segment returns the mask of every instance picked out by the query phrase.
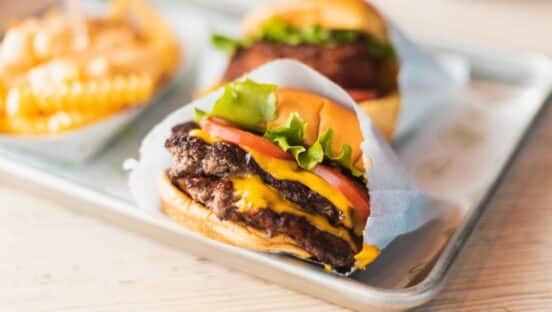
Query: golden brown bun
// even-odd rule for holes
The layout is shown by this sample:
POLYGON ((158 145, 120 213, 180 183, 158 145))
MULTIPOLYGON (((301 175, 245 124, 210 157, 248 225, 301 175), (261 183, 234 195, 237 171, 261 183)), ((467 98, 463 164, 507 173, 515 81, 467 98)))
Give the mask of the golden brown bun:
POLYGON ((345 143, 351 146, 353 159, 357 168, 364 169, 361 159, 362 154, 360 146, 363 140, 359 122, 354 111, 333 102, 328 99, 315 94, 295 89, 285 88, 278 88, 276 91, 278 101, 277 106, 277 119, 269 122, 267 126, 284 124, 291 113, 296 112, 305 120, 307 124, 305 136, 305 144, 310 145, 314 143, 319 136, 325 132, 329 128, 333 129, 334 134, 332 148, 334 154, 338 154, 345 143))
POLYGON ((206 87, 203 87, 198 90, 194 91, 193 95, 193 99, 198 99, 202 97, 206 96, 211 93, 215 91, 221 87, 224 86, 225 82, 221 81, 219 81, 215 83, 206 87))
POLYGON ((348 29, 359 30, 372 36, 382 42, 388 42, 387 27, 384 19, 374 7, 366 2, 361 0, 285 0, 281 1, 272 1, 266 4, 260 6, 248 13, 243 20, 243 30, 245 35, 257 36, 261 24, 271 18, 276 17, 293 26, 299 28, 303 28, 315 25, 319 25, 327 29, 348 29))
POLYGON ((219 219, 207 208, 193 200, 174 186, 164 172, 159 180, 158 187, 160 194, 162 206, 162 210, 168 217, 189 230, 200 234, 220 242, 253 250, 276 253, 281 252, 287 253, 303 259, 310 258, 310 255, 296 244, 294 240, 287 236, 279 235, 273 237, 269 237, 263 232, 245 225, 230 221, 223 221, 219 219))
POLYGON ((363 111, 368 115, 386 139, 390 141, 393 139, 400 109, 401 97, 397 91, 382 98, 364 101, 358 103, 363 111))

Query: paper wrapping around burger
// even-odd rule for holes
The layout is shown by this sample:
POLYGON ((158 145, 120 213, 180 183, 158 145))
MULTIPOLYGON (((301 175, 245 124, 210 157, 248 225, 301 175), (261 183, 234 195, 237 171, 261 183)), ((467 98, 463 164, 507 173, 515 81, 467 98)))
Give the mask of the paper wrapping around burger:
MULTIPOLYGON (((257 82, 275 84, 281 87, 293 88, 315 93, 354 110, 359 120, 364 140, 361 146, 363 154, 371 160, 370 170, 366 174, 371 203, 371 213, 364 230, 364 242, 382 249, 400 235, 412 231, 450 211, 438 206, 436 201, 422 193, 413 183, 391 148, 370 120, 358 107, 349 95, 340 87, 310 68, 298 62, 290 60, 280 60, 266 64, 246 76, 257 82)), ((131 191, 139 207, 153 214, 161 214, 160 195, 157 189, 158 178, 171 164, 172 157, 164 146, 165 140, 170 137, 172 127, 184 122, 193 121, 195 107, 208 112, 214 103, 221 95, 223 90, 219 89, 203 98, 198 99, 171 114, 147 135, 141 145, 139 162, 131 173, 129 181, 131 191)))
MULTIPOLYGON (((379 103, 369 109, 375 118, 382 118, 374 122, 383 125, 387 129, 380 129, 390 136, 394 133, 395 138, 402 136, 416 128, 434 112, 440 108, 453 93, 461 88, 469 80, 469 68, 467 62, 459 56, 453 55, 445 55, 433 56, 412 42, 392 23, 388 23, 388 33, 389 39, 396 53, 400 67, 398 78, 399 98, 387 96, 379 99, 379 103), (399 101, 398 106, 393 102, 399 101), (396 109, 398 109, 398 118, 396 114, 396 109)), ((198 81, 200 92, 204 91, 217 84, 223 75, 231 59, 224 53, 211 46, 205 52, 201 61, 203 69, 199 72, 198 81)), ((225 29, 217 29, 213 31, 236 37, 240 36, 239 30, 235 29, 237 25, 223 24, 225 29)))
MULTIPOLYGON (((192 64, 196 62, 202 50, 207 44, 205 28, 205 23, 200 17, 188 12, 167 12, 163 14, 170 23, 174 34, 180 43, 181 58, 176 73, 157 89, 153 98, 141 107, 115 112, 110 116, 86 126, 57 134, 33 135, 10 135, 0 133, 0 146, 23 153, 29 153, 41 157, 46 157, 52 160, 70 163, 81 163, 88 160, 104 148, 114 137, 131 123, 136 121, 137 117, 151 105, 163 105, 160 100, 178 80, 192 72, 192 64)), ((86 11, 93 15, 105 11, 104 7, 106 3, 92 1, 86 4, 86 11)))

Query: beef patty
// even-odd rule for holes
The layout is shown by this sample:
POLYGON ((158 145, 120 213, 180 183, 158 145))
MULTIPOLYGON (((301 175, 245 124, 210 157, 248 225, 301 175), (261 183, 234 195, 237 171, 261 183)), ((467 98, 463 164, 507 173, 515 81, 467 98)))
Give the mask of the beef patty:
POLYGON ((261 41, 253 43, 250 47, 238 50, 232 58, 224 76, 224 81, 231 81, 256 68, 268 62, 282 58, 290 58, 295 59, 315 69, 345 89, 365 89, 376 90, 378 94, 385 94, 396 88, 396 73, 394 67, 380 58, 372 57, 367 42, 361 40, 354 43, 344 43, 333 46, 308 44, 294 45, 261 41))
MULTIPOLYGON (((239 211, 235 204, 239 199, 234 197, 232 181, 228 178, 223 178, 199 176, 184 176, 179 178, 172 178, 173 184, 195 201, 200 203, 212 211, 219 219, 242 223, 263 231, 270 237, 281 234, 286 235, 294 239, 299 246, 311 255, 314 260, 323 263, 328 263, 336 270, 340 272, 347 272, 354 264, 354 251, 348 242, 336 236, 318 229, 309 223, 305 218, 286 213, 279 214, 269 209, 260 209, 247 213, 239 211)), ((360 238, 355 238, 359 241, 356 250, 360 248, 360 238)))
POLYGON ((331 202, 303 185, 294 181, 278 180, 262 170, 248 154, 235 144, 221 141, 211 145, 199 138, 188 135, 189 130, 197 127, 192 122, 174 127, 172 136, 164 143, 173 156, 173 163, 167 172, 174 185, 191 197, 195 201, 201 203, 221 219, 241 222, 264 231, 269 236, 284 234, 292 238, 317 261, 330 264, 339 271, 347 271, 354 263, 355 250, 360 250, 362 238, 349 231, 355 243, 354 249, 344 240, 334 235, 320 230, 308 222, 305 218, 286 213, 278 214, 268 208, 246 213, 238 211, 236 203, 240 198, 235 198, 231 178, 254 174, 259 176, 264 182, 279 191, 282 196, 302 209, 324 216, 335 226, 343 226, 341 213, 331 202))

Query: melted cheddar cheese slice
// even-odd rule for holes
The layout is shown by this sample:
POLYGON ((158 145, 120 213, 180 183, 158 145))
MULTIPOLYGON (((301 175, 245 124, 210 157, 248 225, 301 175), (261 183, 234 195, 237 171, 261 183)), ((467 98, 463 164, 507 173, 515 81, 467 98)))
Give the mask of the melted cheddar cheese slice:
POLYGON ((356 267, 362 270, 364 270, 366 266, 374 261, 379 255, 381 251, 378 247, 372 245, 364 244, 362 250, 354 256, 354 257, 356 261, 356 267))
POLYGON ((303 217, 311 224, 322 231, 327 232, 344 240, 349 243, 353 250, 357 250, 356 246, 348 230, 340 227, 333 227, 324 217, 305 212, 292 203, 284 199, 277 190, 267 185, 257 176, 249 176, 242 178, 233 178, 234 193, 239 200, 237 206, 240 212, 256 211, 260 209, 270 209, 279 214, 285 213, 298 216, 303 217))

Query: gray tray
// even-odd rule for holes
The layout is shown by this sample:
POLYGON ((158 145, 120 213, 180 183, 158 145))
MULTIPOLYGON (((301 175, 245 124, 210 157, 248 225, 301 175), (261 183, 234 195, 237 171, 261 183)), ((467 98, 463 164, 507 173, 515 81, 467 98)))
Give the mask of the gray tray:
MULTIPOLYGON (((515 54, 487 49, 459 46, 437 40, 423 41, 442 44, 422 44, 434 53, 455 54, 466 58, 471 66, 472 78, 468 87, 448 103, 443 103, 443 110, 433 116, 432 121, 419 126, 418 130, 400 139, 394 146, 399 155, 422 188, 428 192, 461 204, 462 212, 459 228, 450 228, 451 220, 441 220, 394 241, 367 270, 346 278, 330 274, 316 266, 287 257, 253 252, 221 244, 186 231, 160 215, 152 215, 137 209, 133 204, 127 188, 127 174, 122 165, 125 159, 136 156, 141 137, 167 113, 189 101, 196 80, 195 73, 199 68, 193 68, 188 76, 174 84, 166 95, 148 108, 139 120, 122 133, 102 152, 88 163, 80 165, 63 164, 6 147, 0 147, 0 170, 30 180, 40 188, 44 187, 67 195, 68 205, 171 245, 177 246, 188 252, 217 261, 222 264, 347 307, 359 310, 373 308, 395 310, 402 310, 423 304, 435 296, 443 286, 449 270, 484 209, 487 199, 491 196, 519 146, 545 102, 552 85, 552 62, 545 57, 515 54), (416 247, 408 243, 415 235, 428 235, 435 239, 416 247)), ((220 19, 215 13, 178 3, 179 10, 186 10, 186 14, 208 21, 220 19)), ((205 38, 196 44, 200 46, 208 42, 205 38)))

